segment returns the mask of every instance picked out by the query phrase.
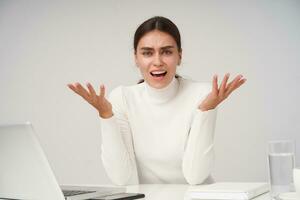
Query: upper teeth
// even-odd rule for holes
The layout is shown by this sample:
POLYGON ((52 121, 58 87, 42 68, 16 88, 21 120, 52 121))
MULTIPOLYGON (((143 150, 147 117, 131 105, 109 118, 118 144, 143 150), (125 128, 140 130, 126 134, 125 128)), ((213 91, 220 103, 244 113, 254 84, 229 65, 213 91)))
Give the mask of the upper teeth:
POLYGON ((161 74, 167 72, 165 71, 153 71, 150 73, 157 74, 161 74))

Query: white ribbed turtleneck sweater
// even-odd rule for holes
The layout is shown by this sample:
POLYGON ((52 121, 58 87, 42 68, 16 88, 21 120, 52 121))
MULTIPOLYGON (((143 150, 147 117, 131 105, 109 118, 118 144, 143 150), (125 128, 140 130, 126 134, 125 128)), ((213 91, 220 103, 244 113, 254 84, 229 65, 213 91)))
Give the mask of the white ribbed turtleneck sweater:
POLYGON ((114 115, 110 118, 106 119, 101 119, 102 137, 102 160, 105 169, 112 182, 118 185, 123 185, 143 183, 171 183, 175 184, 179 183, 200 184, 208 180, 210 174, 213 166, 214 157, 213 146, 214 130, 216 118, 216 109, 203 112, 197 108, 211 90, 210 84, 206 83, 201 83, 181 78, 174 78, 168 86, 162 89, 154 89, 145 82, 131 86, 119 86, 112 91, 109 96, 109 101, 112 103, 114 115))

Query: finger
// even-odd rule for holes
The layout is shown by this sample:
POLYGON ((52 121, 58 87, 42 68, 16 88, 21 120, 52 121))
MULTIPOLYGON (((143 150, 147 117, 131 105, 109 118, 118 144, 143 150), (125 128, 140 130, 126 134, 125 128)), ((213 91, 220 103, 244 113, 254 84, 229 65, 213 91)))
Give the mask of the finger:
POLYGON ((248 80, 244 78, 242 78, 238 83, 236 87, 234 88, 236 89, 240 87, 242 85, 248 80))
POLYGON ((245 83, 246 81, 246 79, 241 79, 230 92, 229 90, 227 95, 229 95, 235 90, 245 83))
POLYGON ((104 98, 105 96, 105 87, 102 83, 100 86, 100 98, 104 98))
POLYGON ((227 84, 226 90, 232 89, 237 82, 244 76, 241 75, 236 76, 229 84, 227 84))
POLYGON ((238 85, 240 81, 243 77, 242 75, 237 75, 239 76, 236 76, 234 80, 229 84, 228 83, 228 87, 227 87, 225 95, 227 96, 238 87, 240 86, 238 85))
POLYGON ((72 90, 77 93, 75 86, 72 84, 67 84, 68 87, 72 90))
POLYGON ((77 90, 78 94, 88 101, 89 101, 90 94, 89 93, 80 83, 76 83, 75 86, 77 90))
POLYGON ((228 72, 224 77, 221 84, 219 92, 220 95, 223 96, 225 94, 227 82, 229 78, 230 74, 228 72))
POLYGON ((212 93, 217 95, 218 93, 218 79, 217 75, 215 75, 213 76, 212 87, 212 93))
POLYGON ((90 93, 92 98, 95 98, 97 96, 95 91, 93 87, 90 83, 88 83, 86 84, 88 89, 90 93))

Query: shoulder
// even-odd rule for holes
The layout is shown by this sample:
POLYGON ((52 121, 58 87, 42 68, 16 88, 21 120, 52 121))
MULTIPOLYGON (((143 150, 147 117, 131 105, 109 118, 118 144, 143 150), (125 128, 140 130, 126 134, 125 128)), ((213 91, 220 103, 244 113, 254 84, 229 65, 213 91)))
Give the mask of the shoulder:
POLYGON ((142 91, 144 83, 140 83, 142 84, 138 84, 127 86, 121 85, 115 88, 109 93, 108 98, 111 103, 116 106, 121 107, 126 107, 127 103, 126 102, 131 99, 132 101, 132 98, 138 98, 142 91))
POLYGON ((204 82, 196 81, 191 79, 183 78, 179 78, 180 83, 182 91, 192 92, 190 93, 196 92, 198 94, 207 94, 211 91, 212 87, 211 83, 209 82, 204 82))
POLYGON ((127 86, 122 85, 118 86, 111 91, 109 95, 109 98, 113 98, 113 99, 117 98, 121 98, 123 96, 128 94, 129 93, 139 92, 142 88, 143 87, 143 83, 139 84, 138 84, 127 86))

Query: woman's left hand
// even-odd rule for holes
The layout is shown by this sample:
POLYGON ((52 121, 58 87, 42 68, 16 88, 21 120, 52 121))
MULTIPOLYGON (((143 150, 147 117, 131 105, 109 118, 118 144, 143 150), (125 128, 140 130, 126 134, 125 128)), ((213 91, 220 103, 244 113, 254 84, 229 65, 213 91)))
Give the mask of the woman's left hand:
POLYGON ((229 73, 227 73, 224 77, 221 84, 219 88, 218 87, 218 79, 217 75, 214 75, 212 83, 212 90, 208 95, 201 103, 198 108, 202 111, 205 111, 210 110, 215 108, 232 93, 235 89, 239 88, 242 84, 246 82, 246 79, 241 75, 236 76, 233 81, 227 84, 227 82, 229 78, 229 73))

